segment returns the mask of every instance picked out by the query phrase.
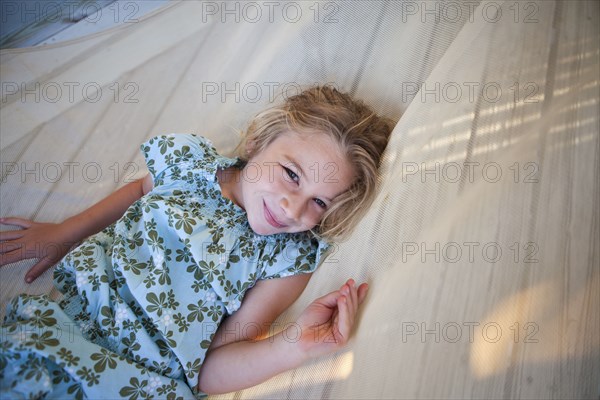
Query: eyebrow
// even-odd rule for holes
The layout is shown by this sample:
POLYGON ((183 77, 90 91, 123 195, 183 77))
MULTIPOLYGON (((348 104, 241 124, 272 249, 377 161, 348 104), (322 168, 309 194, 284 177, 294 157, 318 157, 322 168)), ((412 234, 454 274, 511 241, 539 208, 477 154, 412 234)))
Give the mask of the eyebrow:
MULTIPOLYGON (((287 154, 285 154, 285 157, 289 160, 290 160, 292 164, 298 168, 301 176, 306 176, 300 164, 291 156, 287 154)), ((330 198, 326 196, 319 196, 322 198, 330 202, 332 202, 334 201, 330 198)))

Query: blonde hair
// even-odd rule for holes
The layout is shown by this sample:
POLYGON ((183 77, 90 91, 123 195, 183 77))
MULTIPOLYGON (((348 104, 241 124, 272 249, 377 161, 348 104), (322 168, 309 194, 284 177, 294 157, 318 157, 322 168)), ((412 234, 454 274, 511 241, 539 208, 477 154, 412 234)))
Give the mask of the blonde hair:
POLYGON ((299 133, 326 134, 338 144, 342 152, 353 167, 356 178, 347 191, 336 197, 324 214, 319 225, 312 232, 317 236, 330 240, 343 240, 351 233, 370 206, 375 198, 379 165, 393 126, 392 121, 377 115, 361 101, 353 100, 348 94, 342 93, 329 85, 312 87, 286 99, 282 105, 270 108, 256 115, 251 121, 237 149, 238 157, 246 162, 263 150, 280 134, 289 130, 299 133))

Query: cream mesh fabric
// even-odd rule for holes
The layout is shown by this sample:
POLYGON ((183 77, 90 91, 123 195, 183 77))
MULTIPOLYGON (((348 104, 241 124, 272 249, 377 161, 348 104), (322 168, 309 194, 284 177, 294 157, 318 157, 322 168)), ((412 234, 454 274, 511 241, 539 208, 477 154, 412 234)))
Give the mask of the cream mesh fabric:
MULTIPOLYGON (((236 398, 328 398, 351 399, 400 398, 598 398, 600 379, 599 155, 599 5, 595 1, 448 2, 393 1, 253 3, 256 8, 233 2, 226 14, 223 2, 175 2, 136 23, 61 45, 1 52, 2 106, 0 110, 2 172, 0 214, 55 222, 79 212, 145 171, 138 145, 147 138, 165 132, 194 132, 211 138, 221 152, 232 151, 247 119, 283 91, 293 95, 299 86, 330 82, 375 106, 379 112, 398 120, 385 156, 379 198, 350 240, 339 245, 314 275, 302 297, 278 321, 279 328, 292 321, 311 300, 339 287, 350 276, 371 284, 353 340, 345 351, 317 360, 237 394, 236 398)), ((17 292, 42 293, 51 289, 50 272, 33 285, 21 285, 30 261, 0 268, 2 305, 17 292)))

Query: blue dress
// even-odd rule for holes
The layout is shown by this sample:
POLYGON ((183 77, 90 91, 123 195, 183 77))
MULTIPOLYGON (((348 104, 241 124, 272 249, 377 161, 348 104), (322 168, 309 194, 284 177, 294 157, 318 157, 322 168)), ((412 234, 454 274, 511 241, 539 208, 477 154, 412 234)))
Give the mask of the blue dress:
POLYGON ((216 176, 217 170, 233 166, 242 168, 241 160, 221 157, 207 139, 187 133, 154 137, 140 146, 154 182, 154 189, 132 204, 119 220, 102 231, 88 238, 61 260, 54 272, 54 284, 64 296, 58 303, 45 296, 20 295, 9 304, 0 337, 0 377, 2 398, 25 398, 46 396, 50 398, 199 398, 203 394, 197 391, 198 373, 217 328, 224 317, 238 310, 246 292, 259 280, 276 278, 314 271, 329 245, 305 233, 262 236, 255 234, 249 226, 245 211, 222 195, 216 176))

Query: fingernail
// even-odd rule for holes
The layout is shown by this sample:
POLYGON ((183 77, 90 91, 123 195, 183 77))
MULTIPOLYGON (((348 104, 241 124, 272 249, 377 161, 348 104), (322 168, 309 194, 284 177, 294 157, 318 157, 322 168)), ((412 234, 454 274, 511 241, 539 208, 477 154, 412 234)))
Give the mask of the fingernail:
POLYGON ((33 279, 30 277, 26 277, 26 283, 31 283, 33 279))

